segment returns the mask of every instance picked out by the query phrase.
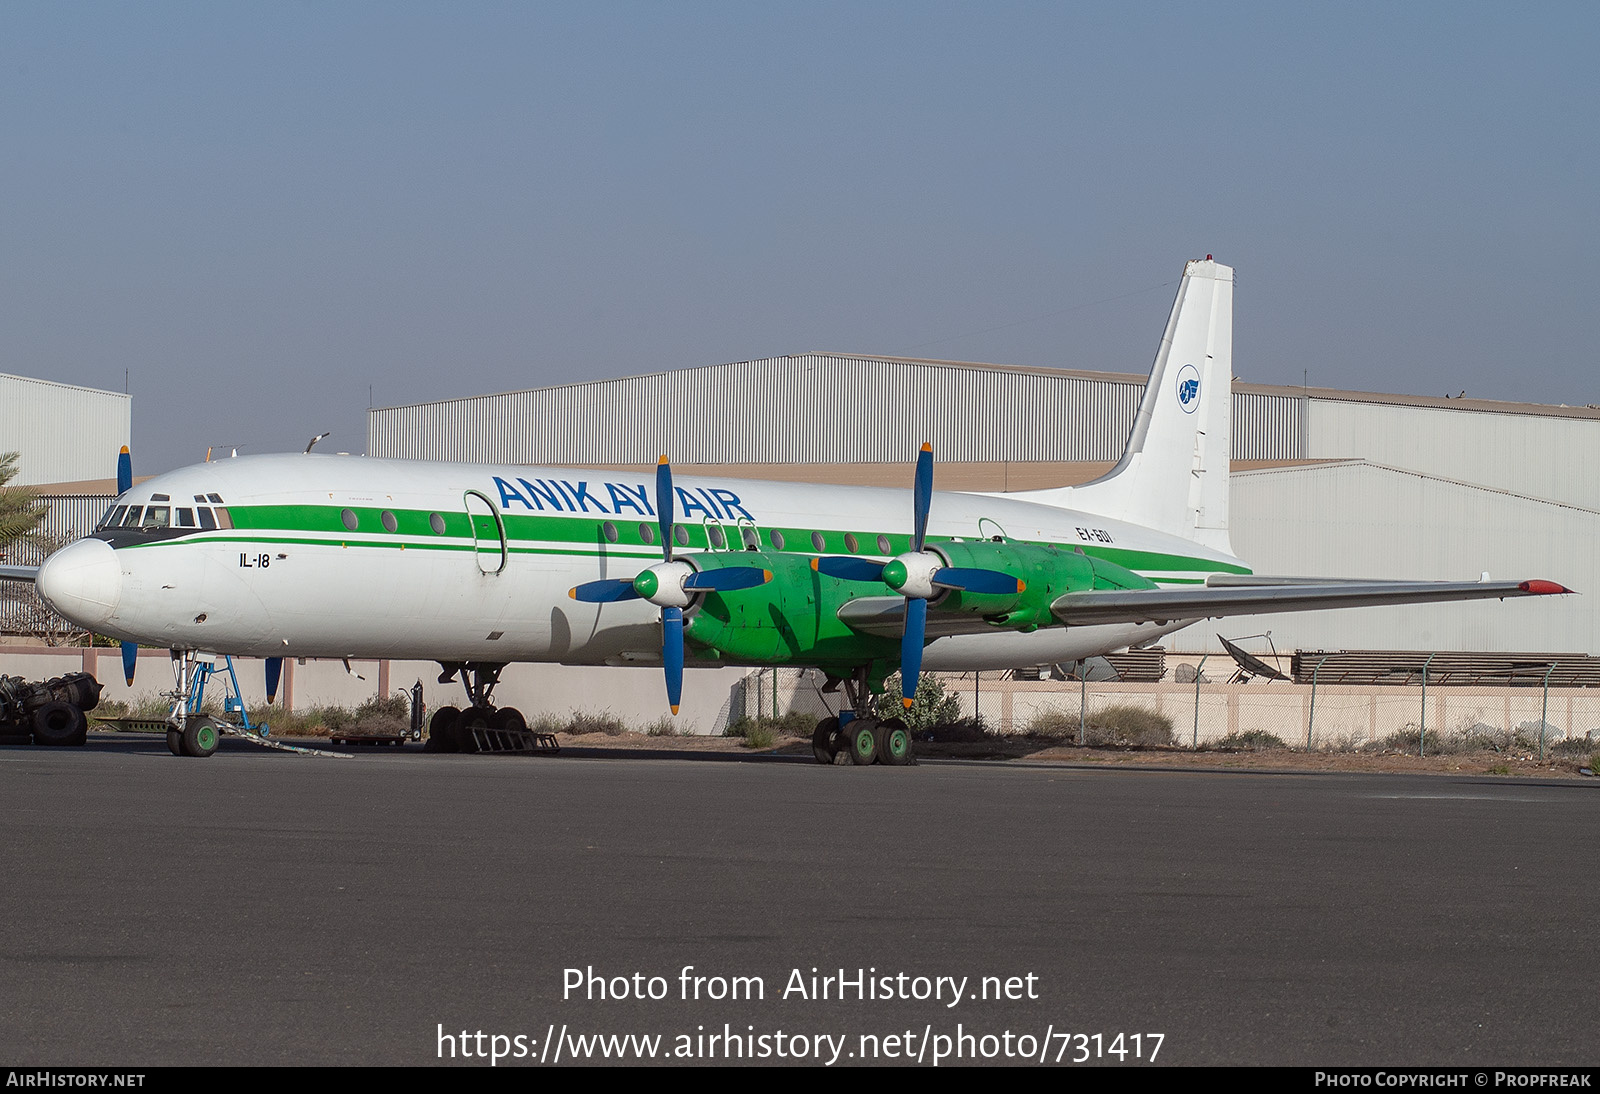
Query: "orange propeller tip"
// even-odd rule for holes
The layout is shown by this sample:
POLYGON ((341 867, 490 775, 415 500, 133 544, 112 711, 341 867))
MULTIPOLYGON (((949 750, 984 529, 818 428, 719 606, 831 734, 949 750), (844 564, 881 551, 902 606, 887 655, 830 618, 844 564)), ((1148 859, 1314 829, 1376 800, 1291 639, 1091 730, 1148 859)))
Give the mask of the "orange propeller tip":
POLYGON ((764 578, 764 582, 769 582, 773 580, 774 575, 771 570, 763 570, 764 578))
POLYGON ((1017 583, 1018 585, 1018 592, 1020 593, 1026 591, 1026 584, 1024 580, 1019 579, 1017 583))
POLYGON ((810 560, 810 568, 815 571, 819 570, 819 565, 820 559, 815 557, 810 560))
POLYGON ((674 716, 678 715, 679 711, 679 707, 675 705, 670 707, 671 712, 674 716))
POLYGON ((667 455, 663 454, 658 457, 658 465, 663 465, 668 464, 669 460, 667 455))
POLYGON ((130 452, 129 446, 123 445, 120 449, 121 454, 129 454, 130 452))
POLYGON ((569 598, 576 600, 576 588, 571 588, 568 593, 569 598))
POLYGON ((921 451, 931 452, 931 444, 927 442, 924 442, 921 447, 921 451))
POLYGON ((904 697, 903 696, 902 701, 904 708, 909 710, 913 705, 913 699, 904 697))

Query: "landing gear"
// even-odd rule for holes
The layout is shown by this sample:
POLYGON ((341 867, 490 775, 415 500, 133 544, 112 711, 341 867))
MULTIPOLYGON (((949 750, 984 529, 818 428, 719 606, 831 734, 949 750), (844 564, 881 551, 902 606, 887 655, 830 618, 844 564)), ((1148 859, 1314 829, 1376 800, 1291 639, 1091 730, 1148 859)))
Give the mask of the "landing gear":
POLYGON ((915 764, 913 740, 909 727, 901 719, 880 720, 873 711, 867 667, 862 667, 850 678, 835 681, 826 691, 842 682, 853 712, 820 721, 813 732, 812 745, 815 759, 822 764, 836 764, 844 755, 856 766, 867 766, 876 763, 897 766, 915 764))
POLYGON ((447 683, 459 677, 466 691, 468 706, 464 709, 443 706, 433 715, 426 748, 431 751, 476 753, 485 739, 485 732, 492 730, 521 734, 527 731, 526 719, 516 708, 498 708, 493 704, 492 695, 504 663, 441 662, 440 683, 447 683))
POLYGON ((206 758, 215 753, 220 743, 220 733, 218 727, 209 717, 202 715, 189 717, 180 735, 180 746, 183 755, 198 758, 206 758))

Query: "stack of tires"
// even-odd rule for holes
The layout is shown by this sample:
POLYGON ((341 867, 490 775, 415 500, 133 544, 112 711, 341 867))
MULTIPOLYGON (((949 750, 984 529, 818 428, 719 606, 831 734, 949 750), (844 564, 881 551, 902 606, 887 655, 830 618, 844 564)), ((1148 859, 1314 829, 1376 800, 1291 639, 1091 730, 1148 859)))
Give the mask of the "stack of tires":
POLYGON ((88 673, 75 673, 32 684, 21 677, 0 676, 0 745, 32 743, 49 746, 82 746, 87 740, 87 713, 97 706, 102 686, 88 673))

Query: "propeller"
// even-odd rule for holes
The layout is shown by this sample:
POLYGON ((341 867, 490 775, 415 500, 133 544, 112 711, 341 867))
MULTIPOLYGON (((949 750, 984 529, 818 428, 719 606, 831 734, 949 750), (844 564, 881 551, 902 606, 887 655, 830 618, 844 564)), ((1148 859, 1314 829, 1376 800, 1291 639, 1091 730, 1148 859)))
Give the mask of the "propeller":
POLYGON ((940 554, 925 550, 926 530, 931 504, 933 480, 933 458, 931 445, 924 443, 918 456, 913 483, 913 532, 910 551, 884 563, 852 556, 824 556, 812 559, 812 568, 822 574, 840 579, 865 582, 880 581, 907 598, 905 625, 901 646, 902 704, 909 709, 913 704, 925 644, 928 601, 948 590, 1005 595, 1021 592, 1025 587, 1024 581, 1003 572, 978 568, 946 566, 940 554))
MULTIPOLYGON (((117 462, 117 493, 119 497, 130 490, 133 484, 130 448, 124 444, 120 451, 117 462)), ((127 686, 132 687, 135 677, 138 647, 136 643, 124 640, 121 644, 122 663, 127 686)))
POLYGON ((268 704, 274 704, 280 681, 283 665, 283 659, 279 657, 266 658, 264 667, 267 699, 268 704))
POLYGON ((606 603, 643 599, 660 606, 663 635, 662 658, 670 709, 675 716, 680 708, 684 660, 683 609, 690 604, 694 595, 710 591, 732 591, 755 587, 771 581, 773 572, 759 567, 734 566, 700 570, 673 557, 674 491, 668 457, 662 454, 658 463, 656 479, 656 504, 663 560, 630 579, 603 579, 585 583, 569 590, 569 597, 583 603, 606 603))

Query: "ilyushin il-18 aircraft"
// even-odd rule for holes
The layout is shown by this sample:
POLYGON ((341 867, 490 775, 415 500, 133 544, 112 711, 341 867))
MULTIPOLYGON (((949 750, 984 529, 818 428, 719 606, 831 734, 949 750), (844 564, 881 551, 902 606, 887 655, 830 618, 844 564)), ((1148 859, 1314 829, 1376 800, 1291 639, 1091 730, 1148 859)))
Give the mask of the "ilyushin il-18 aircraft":
MULTIPOLYGON (((1107 476, 1080 486, 1000 494, 935 492, 932 448, 919 452, 910 490, 675 476, 665 455, 653 475, 556 467, 503 466, 290 453, 226 459, 161 474, 123 491, 94 533, 50 555, 33 574, 14 567, 60 615, 95 633, 172 651, 181 689, 199 651, 266 658, 270 692, 283 657, 438 660, 448 679, 460 673, 469 705, 437 711, 429 727, 432 748, 471 747, 471 727, 524 727, 520 712, 492 704, 497 676, 509 662, 660 666, 670 708, 677 713, 685 666, 803 666, 821 669, 846 698, 840 716, 819 723, 812 743, 819 761, 909 763, 913 745, 904 721, 876 717, 874 698, 897 670, 908 707, 922 672, 985 670, 1073 662, 1149 642, 1200 619, 1241 614, 1567 593, 1551 581, 1356 581, 1258 576, 1232 552, 1228 531, 1233 271, 1208 257, 1187 263, 1124 454, 1107 476)), ((208 755, 216 739, 189 741, 181 702, 173 705, 181 752, 208 755)))

